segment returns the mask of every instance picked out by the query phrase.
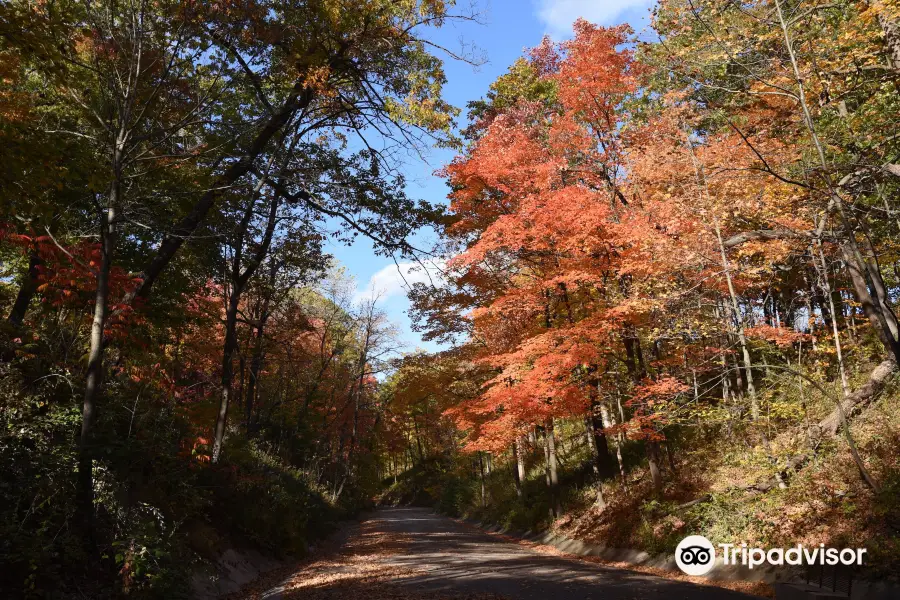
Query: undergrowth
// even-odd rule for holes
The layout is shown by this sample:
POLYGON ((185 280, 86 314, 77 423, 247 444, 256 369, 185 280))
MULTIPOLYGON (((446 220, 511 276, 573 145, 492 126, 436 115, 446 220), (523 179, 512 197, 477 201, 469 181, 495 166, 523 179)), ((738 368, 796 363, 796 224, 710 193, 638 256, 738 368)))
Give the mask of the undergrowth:
MULTIPOLYGON (((670 427, 671 460, 663 461, 665 486, 661 495, 654 495, 645 461, 641 463, 642 441, 626 439, 623 450, 626 479, 624 486, 618 474, 603 480, 603 491, 607 506, 602 510, 595 504, 596 490, 586 444, 581 444, 580 424, 561 425, 560 490, 564 514, 554 517, 541 451, 529 453, 521 497, 517 492, 509 461, 484 476, 484 499, 480 471, 474 456, 443 461, 441 468, 417 468, 400 475, 384 497, 395 503, 428 502, 443 514, 471 519, 520 533, 552 529, 570 537, 609 547, 641 549, 652 554, 671 554, 679 541, 689 534, 702 534, 715 543, 744 543, 766 547, 810 546, 867 547, 868 576, 877 577, 896 573, 900 567, 900 462, 895 451, 900 429, 900 397, 895 383, 863 414, 853 420, 852 433, 868 465, 882 483, 881 493, 873 494, 860 477, 843 437, 819 440, 811 447, 803 429, 789 429, 772 441, 782 461, 801 452, 811 456, 803 468, 790 476, 786 489, 773 488, 761 493, 750 486, 771 478, 776 469, 760 447, 746 442, 752 434, 745 426, 670 427), (697 498, 704 500, 684 507, 697 498)), ((797 413, 801 401, 789 384, 766 390, 768 400, 777 399, 778 410, 797 413)), ((803 399, 812 423, 824 416, 834 407, 832 399, 807 393, 803 399)), ((866 376, 860 372, 855 385, 866 376)))

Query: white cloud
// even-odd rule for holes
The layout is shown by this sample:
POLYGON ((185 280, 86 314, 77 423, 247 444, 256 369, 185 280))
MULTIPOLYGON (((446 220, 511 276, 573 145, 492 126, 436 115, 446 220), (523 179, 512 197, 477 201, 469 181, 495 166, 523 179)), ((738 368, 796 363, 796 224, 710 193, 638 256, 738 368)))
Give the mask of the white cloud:
POLYGON ((628 10, 646 7, 651 4, 653 0, 535 0, 535 4, 538 18, 545 26, 548 34, 557 39, 570 37, 572 32, 572 24, 580 17, 594 23, 609 25, 617 24, 617 18, 628 10))
POLYGON ((357 290, 354 298, 355 302, 359 302, 376 298, 381 302, 395 296, 405 295, 408 287, 416 283, 432 284, 439 287, 444 283, 441 272, 445 267, 445 262, 441 260, 434 261, 423 261, 424 266, 416 262, 403 262, 386 266, 371 276, 366 286, 357 290))

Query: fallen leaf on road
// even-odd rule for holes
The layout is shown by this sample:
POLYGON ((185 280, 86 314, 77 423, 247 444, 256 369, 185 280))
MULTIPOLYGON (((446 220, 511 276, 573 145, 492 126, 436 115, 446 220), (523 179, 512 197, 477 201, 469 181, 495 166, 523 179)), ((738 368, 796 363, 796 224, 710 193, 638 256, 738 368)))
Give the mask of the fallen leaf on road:
POLYGON ((362 523, 351 525, 331 539, 318 554, 287 570, 281 569, 246 586, 240 593, 229 596, 226 600, 261 600, 266 592, 276 587, 281 588, 280 600, 480 600, 504 600, 503 596, 494 594, 456 593, 437 593, 432 590, 426 591, 402 583, 415 575, 417 570, 389 565, 385 559, 408 548, 409 538, 403 534, 380 531, 380 520, 372 519, 362 523))

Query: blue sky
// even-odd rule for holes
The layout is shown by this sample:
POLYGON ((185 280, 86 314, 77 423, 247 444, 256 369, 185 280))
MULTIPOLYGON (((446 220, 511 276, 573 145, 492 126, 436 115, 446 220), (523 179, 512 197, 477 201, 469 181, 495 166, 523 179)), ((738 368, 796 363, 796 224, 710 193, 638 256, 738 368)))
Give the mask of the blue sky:
MULTIPOLYGON (((432 41, 452 49, 459 49, 461 39, 466 45, 475 44, 489 62, 477 68, 448 59, 445 65, 448 82, 445 88, 445 99, 464 110, 466 102, 484 96, 490 84, 520 56, 525 48, 537 45, 545 33, 558 40, 569 37, 572 23, 579 17, 604 25, 628 22, 638 31, 645 27, 652 0, 474 0, 478 11, 482 14, 481 23, 448 23, 444 28, 430 34, 432 41)), ((418 334, 412 332, 406 312, 409 307, 404 288, 404 278, 411 283, 424 277, 421 270, 409 272, 411 265, 402 263, 403 278, 391 258, 375 257, 370 241, 360 240, 350 247, 334 243, 327 249, 356 278, 358 298, 374 292, 379 293, 381 306, 399 327, 404 351, 419 349, 436 350, 436 345, 422 342, 418 334)), ((410 159, 403 169, 408 181, 407 190, 410 197, 423 199, 436 203, 446 203, 447 188, 443 180, 432 174, 454 157, 452 151, 432 150, 425 160, 410 159)), ((429 239, 418 239, 418 245, 429 245, 429 239)), ((457 0, 461 8, 466 6, 466 0, 457 0)))

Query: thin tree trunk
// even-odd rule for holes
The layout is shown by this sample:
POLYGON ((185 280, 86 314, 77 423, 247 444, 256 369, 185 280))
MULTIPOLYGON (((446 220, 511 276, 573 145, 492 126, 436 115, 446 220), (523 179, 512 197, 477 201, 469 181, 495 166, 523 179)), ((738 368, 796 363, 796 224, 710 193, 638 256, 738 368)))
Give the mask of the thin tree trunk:
POLYGON ((246 388, 246 360, 243 353, 239 353, 239 379, 237 395, 236 399, 238 407, 240 407, 244 399, 246 388))
POLYGON ((730 266, 725 249, 717 216, 713 215, 713 219, 715 232, 719 247, 722 264, 730 296, 733 321, 741 349, 744 366, 747 392, 750 399, 752 421, 758 421, 760 413, 752 371, 752 364, 742 318, 741 318, 739 305, 731 274, 730 266))
POLYGON ((39 256, 36 249, 32 248, 29 253, 29 265, 21 284, 16 298, 7 320, 13 327, 20 327, 24 321, 25 316, 38 286, 38 278, 39 272, 38 268, 43 262, 39 256))
POLYGON ((592 469, 595 480, 596 495, 595 504, 600 510, 606 509, 606 503, 603 494, 602 481, 602 477, 599 466, 599 459, 597 447, 597 441, 592 431, 594 427, 591 417, 585 417, 584 422, 586 433, 586 439, 592 455, 592 469))
POLYGON ((589 417, 591 434, 593 443, 592 447, 594 451, 594 461, 600 476, 605 477, 610 475, 615 472, 615 466, 609 448, 606 435, 603 430, 609 422, 609 418, 608 414, 604 417, 605 408, 600 400, 593 398, 591 405, 591 411, 589 417))
MULTIPOLYGON (((755 387, 752 369, 753 367, 744 328, 744 321, 740 314, 739 306, 731 275, 730 266, 727 256, 717 215, 713 215, 714 228, 720 252, 724 274, 725 274, 734 318, 733 322, 741 348, 746 381, 746 387, 751 407, 751 418, 754 424, 758 425, 760 416, 759 405, 755 387)), ((759 427, 760 436, 767 456, 774 466, 776 461, 772 455, 767 433, 763 427, 759 427)), ((780 488, 785 488, 786 484, 782 481, 780 471, 776 475, 780 488)))
POLYGON ((900 71, 900 26, 897 21, 891 18, 891 7, 881 0, 877 0, 873 3, 877 10, 879 24, 882 30, 889 63, 894 70, 900 71))
POLYGON ((677 474, 677 469, 671 444, 669 439, 667 439, 664 444, 664 447, 669 467, 673 475, 677 474))
POLYGON ((662 493, 663 487, 662 475, 660 467, 659 453, 659 443, 654 440, 647 440, 646 443, 649 469, 654 492, 654 494, 658 496, 662 493))
POLYGON ((549 491, 552 487, 551 483, 550 472, 550 462, 549 447, 547 439, 547 435, 546 430, 544 430, 543 441, 543 446, 545 461, 544 460, 545 482, 549 491))
POLYGON ((722 402, 728 409, 728 420, 726 424, 727 433, 729 440, 733 439, 733 426, 734 416, 733 411, 730 407, 732 394, 730 389, 731 383, 731 379, 728 367, 728 361, 724 351, 721 356, 722 370, 722 402))
MULTIPOLYGON (((117 165, 109 196, 107 208, 101 222, 100 233, 100 246, 101 260, 96 282, 95 300, 84 392, 82 422, 79 444, 77 502, 85 528, 85 540, 93 556, 95 547, 94 528, 93 481, 93 430, 96 417, 97 403, 102 391, 104 352, 104 332, 108 316, 110 273, 115 254, 116 240, 115 226, 120 202, 120 172, 117 165)), ((118 165, 118 157, 114 162, 118 165)))
POLYGON ((255 430, 253 419, 253 411, 256 404, 256 398, 258 387, 258 379, 262 364, 264 325, 261 323, 257 329, 256 338, 251 361, 244 402, 245 402, 245 426, 248 437, 253 437, 255 430))
MULTIPOLYGON (((700 402, 698 382, 696 373, 696 369, 691 368, 693 392, 694 404, 695 409, 699 409, 700 402)), ((697 419, 698 427, 698 431, 702 438, 706 438, 706 432, 704 424, 698 413, 697 419)))
MULTIPOLYGON (((842 390, 842 399, 837 403, 841 420, 841 425, 853 459, 865 481, 876 493, 880 491, 879 486, 867 469, 859 453, 851 432, 843 407, 843 403, 850 396, 851 392, 846 374, 843 358, 839 331, 835 318, 833 325, 834 342, 841 380, 842 390)), ((821 243, 817 241, 816 248, 821 265, 820 278, 823 293, 829 300, 832 314, 835 314, 835 308, 831 291, 831 286, 828 279, 827 264, 821 248, 821 243)))
POLYGON ((881 303, 875 300, 869 290, 866 278, 867 271, 850 245, 846 243, 841 245, 841 251, 857 297, 865 314, 887 349, 893 353, 896 360, 900 361, 900 345, 898 341, 897 327, 893 319, 882 310, 881 303))
MULTIPOLYGON (((803 377, 797 376, 801 408, 804 414, 804 418, 806 426, 806 433, 807 443, 811 453, 815 453, 815 446, 812 437, 812 430, 805 395, 803 384, 803 377)), ((803 342, 801 337, 799 343, 797 368, 798 372, 802 370, 802 349, 803 342)))
POLYGON ((515 462, 514 469, 514 475, 516 490, 518 498, 522 499, 524 496, 523 484, 525 479, 524 462, 517 440, 512 441, 512 451, 515 462))
MULTIPOLYGON (((730 299, 733 322, 738 338, 742 353, 746 378, 747 389, 751 404, 751 416, 755 423, 759 417, 759 407, 753 377, 751 360, 744 329, 744 321, 741 315, 737 296, 731 274, 731 270, 720 228, 718 217, 714 210, 712 216, 715 236, 718 246, 723 272, 725 276, 730 299)), ((687 132, 685 136, 694 169, 698 187, 702 190, 702 193, 709 201, 710 197, 702 167, 694 152, 693 144, 687 132)))
POLYGON ((480 476, 481 504, 482 508, 486 508, 486 496, 485 473, 485 469, 484 464, 483 453, 479 451, 478 456, 480 476))
MULTIPOLYGON (((623 437, 620 433, 614 437, 616 452, 616 458, 620 476, 623 487, 627 492, 628 487, 622 454, 622 449, 623 437)), ((612 425, 618 425, 624 423, 624 420, 617 423, 610 410, 603 416, 609 417, 609 423, 612 425)), ((617 403, 619 403, 619 408, 621 409, 618 386, 616 382, 615 394, 617 403)), ((616 372, 616 379, 618 382, 618 372, 616 372)))
POLYGON ((415 435, 416 446, 418 451, 420 461, 424 463, 425 457, 421 441, 419 429, 416 417, 414 414, 413 420, 415 435))
POLYGON ((277 263, 273 262, 271 266, 269 281, 269 288, 263 301, 259 316, 259 321, 256 331, 256 336, 253 354, 251 358, 250 374, 246 394, 246 429, 248 436, 252 436, 254 432, 252 414, 257 392, 259 388, 258 381, 263 359, 265 329, 269 316, 271 298, 270 295, 273 291, 277 270, 277 263))
POLYGON ((211 460, 213 464, 218 462, 221 454, 227 423, 227 418, 232 392, 233 366, 233 354, 237 347, 236 332, 237 313, 239 304, 240 294, 239 290, 233 288, 230 295, 228 308, 226 314, 226 325, 221 374, 220 382, 222 387, 222 394, 214 432, 214 442, 211 460))
MULTIPOLYGON (((217 463, 220 457, 227 425, 227 417, 232 394, 233 374, 233 355, 237 348, 236 327, 238 310, 241 296, 248 282, 263 261, 269 250, 276 225, 280 197, 277 193, 271 198, 268 218, 262 241, 242 271, 243 248, 247 230, 257 198, 268 178, 266 174, 258 180, 252 193, 250 202, 238 229, 234 244, 235 251, 231 271, 232 287, 226 314, 226 325, 221 378, 222 394, 214 432, 214 442, 211 460, 213 464, 217 463)), ((274 154, 268 164, 268 169, 274 161, 274 154)))
POLYGON ((561 516, 561 507, 559 493, 558 466, 556 444, 553 418, 551 417, 546 420, 545 436, 547 447, 548 468, 552 508, 555 517, 561 516))

